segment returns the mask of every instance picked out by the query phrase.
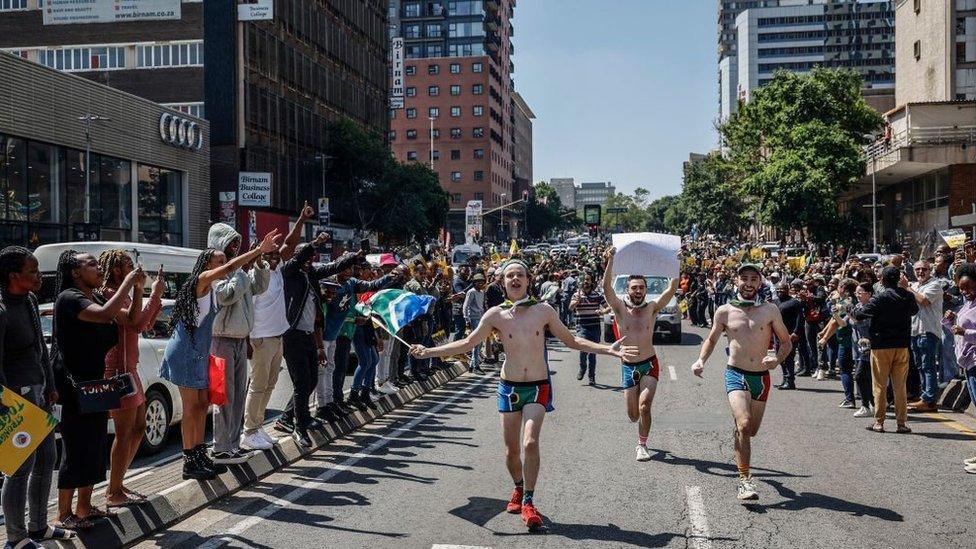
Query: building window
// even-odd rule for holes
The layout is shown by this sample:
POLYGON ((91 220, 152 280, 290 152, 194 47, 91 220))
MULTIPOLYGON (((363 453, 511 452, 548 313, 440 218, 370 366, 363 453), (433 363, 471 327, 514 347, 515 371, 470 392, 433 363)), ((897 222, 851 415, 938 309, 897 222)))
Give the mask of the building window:
POLYGON ((410 76, 416 75, 416 66, 414 65, 407 65, 405 68, 405 75, 410 76))
POLYGON ((80 71, 121 69, 125 68, 125 47, 102 47, 63 48, 40 50, 38 60, 42 64, 61 71, 80 71))
POLYGON ((136 57, 137 67, 142 68, 177 67, 190 66, 204 66, 204 55, 203 40, 191 42, 157 45, 140 45, 136 47, 136 57))
POLYGON ((913 45, 914 58, 919 61, 921 54, 921 45, 919 40, 916 40, 913 45))
POLYGON ((459 171, 452 171, 451 174, 451 181, 454 182, 460 182, 462 177, 461 172, 459 171))
POLYGON ((438 23, 428 23, 426 27, 426 33, 427 37, 442 37, 442 26, 438 23))
POLYGON ((451 195, 451 199, 452 203, 456 204, 460 204, 461 200, 461 194, 459 193, 454 193, 451 195))
POLYGON ((388 112, 388 118, 391 119, 391 120, 396 118, 396 109, 389 109, 388 112))
POLYGON ((438 96, 439 94, 439 86, 435 85, 433 85, 428 87, 428 94, 431 96, 438 96))
POLYGON ((475 73, 482 73, 483 71, 483 63, 479 62, 476 62, 472 64, 472 72, 475 73))
POLYGON ((420 17, 421 13, 421 6, 419 2, 412 2, 404 4, 403 10, 404 17, 420 17))
POLYGON ((415 87, 410 86, 412 87, 406 87, 405 89, 405 93, 406 97, 415 97, 417 92, 415 87))
POLYGON ((473 137, 478 138, 483 138, 484 136, 484 128, 480 127, 474 127, 472 133, 473 137))
POLYGON ((423 50, 421 45, 407 45, 405 48, 405 58, 411 59, 422 58, 423 56, 423 50))
POLYGON ((461 128, 451 128, 450 133, 452 139, 458 139, 462 137, 462 132, 461 128))
POLYGON ((407 160, 410 161, 416 161, 417 159, 417 152, 415 151, 408 151, 407 154, 407 160))
POLYGON ((455 96, 459 96, 461 92, 461 86, 459 85, 451 85, 450 88, 450 95, 455 96))
POLYGON ((956 62, 966 62, 966 42, 956 42, 956 62))
POLYGON ((27 5, 27 0, 0 0, 0 11, 26 10, 28 6, 27 5))
POLYGON ((481 37, 485 36, 484 23, 480 21, 473 22, 451 23, 449 26, 448 37, 452 38, 465 37, 481 37))
POLYGON ((406 118, 411 119, 413 119, 417 117, 417 112, 416 108, 407 108, 406 111, 406 118))
POLYGON ((483 85, 481 84, 476 84, 472 86, 472 94, 477 95, 482 95, 483 93, 483 85))
POLYGON ((427 49, 427 57, 443 57, 443 46, 439 44, 428 44, 427 49))
MULTIPOLYGON (((139 164, 138 169, 139 242, 179 246, 183 245, 182 229, 183 225, 182 210, 183 198, 181 172, 139 164)), ((104 223, 105 215, 104 211, 102 218, 104 223)))
POLYGON ((461 115, 461 107, 457 106, 452 106, 451 109, 450 113, 451 117, 460 117, 461 115))
POLYGON ((484 159, 485 156, 484 149, 474 149, 473 154, 474 159, 484 159))
POLYGON ((449 56, 454 57, 464 57, 481 56, 485 55, 484 45, 481 43, 467 43, 463 44, 449 44, 449 56))
POLYGON ((389 141, 395 141, 396 139, 396 132, 395 130, 391 130, 388 134, 389 141))
POLYGON ((434 64, 430 64, 429 66, 428 64, 428 74, 431 75, 435 75, 439 74, 439 65, 434 64))
POLYGON ((473 106, 472 113, 475 116, 483 116, 484 112, 484 110, 483 106, 473 106))
POLYGON ((477 192, 475 193, 474 194, 474 198, 475 200, 484 201, 484 193, 482 192, 477 192))
POLYGON ((435 140, 440 138, 440 130, 435 128, 430 132, 433 139, 435 139, 435 140))
POLYGON ((431 159, 434 160, 439 160, 440 158, 439 150, 434 149, 436 150, 431 151, 431 159))
POLYGON ((449 2, 448 8, 448 15, 454 16, 461 15, 481 15, 484 13, 482 0, 457 0, 449 2))
POLYGON ((476 171, 474 171, 474 176, 473 176, 475 181, 483 181, 484 179, 484 172, 480 170, 476 171))
POLYGON ((450 73, 453 74, 460 74, 461 72, 461 65, 457 63, 452 63, 450 66, 450 73))
MULTIPOLYGON (((454 149, 456 150, 451 150, 451 160, 460 160, 461 158, 461 150, 458 150, 454 149)), ((452 133, 453 135, 453 131, 452 129, 452 133)))
POLYGON ((411 25, 404 25, 404 38, 420 38, 420 25, 415 24, 411 25))
POLYGON ((174 103, 162 104, 163 106, 200 118, 205 118, 204 102, 197 102, 195 103, 174 103))
POLYGON ((430 107, 428 111, 428 116, 432 118, 436 118, 439 117, 439 107, 430 107))
POLYGON ((406 131, 406 138, 409 140, 413 140, 417 139, 417 130, 415 129, 410 129, 406 131))

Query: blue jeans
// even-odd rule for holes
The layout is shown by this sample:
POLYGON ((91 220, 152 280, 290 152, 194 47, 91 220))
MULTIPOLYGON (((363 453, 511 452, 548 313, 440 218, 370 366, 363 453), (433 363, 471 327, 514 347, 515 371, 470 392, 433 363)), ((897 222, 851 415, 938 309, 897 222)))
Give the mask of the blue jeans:
MULTIPOLYGON (((589 380, 595 380, 596 355, 592 353, 586 353, 581 351, 579 354, 580 368, 580 372, 582 373, 588 370, 589 380)), ((600 342, 601 337, 599 324, 592 326, 580 326, 577 331, 579 336, 587 340, 594 342, 600 342)))
POLYGON ((456 341, 464 337, 465 331, 465 320, 463 315, 459 313, 454 313, 452 316, 452 327, 451 325, 452 333, 451 340, 456 341))
POLYGON ((972 402, 976 405, 976 366, 968 368, 965 373, 966 377, 965 377, 967 386, 972 402))
POLYGON ((840 377, 845 396, 845 402, 855 402, 854 387, 853 364, 853 348, 845 343, 839 343, 836 352, 836 356, 840 371, 840 377))
POLYGON ((948 381, 957 377, 958 373, 958 369, 954 346, 954 336, 948 328, 943 326, 941 353, 941 370, 944 381, 948 381))
MULTIPOLYGON (((483 342, 476 345, 472 352, 472 356, 470 365, 471 369, 480 367, 481 359, 480 355, 483 346, 483 342)), ((467 320, 471 327, 472 331, 476 329, 480 323, 480 319, 476 318, 472 318, 467 320)))
POLYGON ((353 339, 353 344, 358 361, 357 367, 354 373, 353 380, 352 389, 360 389, 372 387, 379 358, 376 347, 367 343, 364 335, 360 329, 357 329, 353 339))
POLYGON ((939 389, 936 358, 939 352, 940 338, 933 334, 928 333, 912 337, 911 348, 922 382, 920 398, 927 403, 935 403, 939 389))

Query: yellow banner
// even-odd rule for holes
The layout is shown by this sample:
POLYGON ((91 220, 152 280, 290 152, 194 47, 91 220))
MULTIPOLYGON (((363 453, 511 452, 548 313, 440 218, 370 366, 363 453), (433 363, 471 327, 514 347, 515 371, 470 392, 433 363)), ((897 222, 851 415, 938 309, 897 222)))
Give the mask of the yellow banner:
POLYGON ((764 251, 760 248, 752 248, 750 251, 750 258, 754 260, 760 260, 764 258, 764 251))
POLYGON ((5 387, 2 394, 2 404, 8 407, 6 413, 0 417, 0 472, 8 476, 14 474, 51 431, 57 423, 57 419, 53 416, 5 387))

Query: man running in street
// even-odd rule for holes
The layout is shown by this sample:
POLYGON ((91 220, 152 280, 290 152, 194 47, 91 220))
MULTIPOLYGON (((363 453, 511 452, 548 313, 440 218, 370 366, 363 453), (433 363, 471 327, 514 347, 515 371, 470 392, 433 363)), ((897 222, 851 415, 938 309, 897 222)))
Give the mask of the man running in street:
POLYGON ((410 352, 417 359, 450 356, 468 352, 488 337, 492 330, 497 330, 506 350, 506 359, 502 366, 498 391, 498 407, 501 414, 503 437, 506 449, 506 465, 516 486, 507 508, 507 513, 521 513, 524 523, 531 529, 542 527, 543 521, 532 500, 540 467, 539 440, 545 413, 553 410, 553 394, 548 365, 545 356, 545 335, 547 329, 568 347, 582 351, 613 355, 628 361, 636 356, 637 347, 623 346, 620 339, 612 345, 597 344, 573 335, 560 320, 557 312, 549 304, 539 302, 527 294, 530 284, 527 266, 519 260, 509 260, 500 268, 507 301, 488 310, 475 330, 463 339, 433 348, 412 344, 410 352))
POLYGON ((759 266, 744 263, 737 270, 737 297, 717 310, 712 328, 700 351, 700 357, 692 366, 693 373, 701 378, 705 363, 713 351, 720 335, 725 334, 729 343, 727 350, 729 358, 725 376, 727 394, 735 424, 734 439, 735 457, 739 474, 738 499, 743 501, 759 499, 750 471, 751 438, 757 435, 763 416, 767 399, 771 385, 769 371, 774 369, 792 352, 792 339, 775 304, 757 302, 758 291, 763 282, 759 266), (770 347, 773 334, 781 343, 775 355, 770 347))
POLYGON ((654 302, 647 302, 647 281, 643 275, 629 275, 627 283, 627 293, 622 301, 615 293, 613 287, 613 265, 615 248, 611 247, 604 254, 606 262, 603 280, 604 298, 612 309, 620 338, 631 336, 629 341, 638 347, 637 361, 623 361, 621 365, 622 387, 624 391, 627 414, 632 422, 638 422, 638 442, 636 448, 636 461, 649 461, 651 456, 647 448, 647 441, 651 424, 651 408, 660 374, 660 366, 653 343, 654 328, 658 313, 669 303, 678 287, 678 279, 671 279, 666 291, 654 302))

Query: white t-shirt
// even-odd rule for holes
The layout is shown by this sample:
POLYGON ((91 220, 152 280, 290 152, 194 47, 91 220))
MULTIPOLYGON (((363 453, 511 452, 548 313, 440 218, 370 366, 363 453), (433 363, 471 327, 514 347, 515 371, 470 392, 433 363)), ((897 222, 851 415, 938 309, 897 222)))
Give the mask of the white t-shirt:
POLYGON ((286 314, 285 298, 283 288, 283 280, 280 263, 277 268, 271 270, 269 285, 266 291, 258 295, 253 296, 254 312, 254 325, 250 337, 255 338, 278 337, 285 333, 289 327, 286 314))

